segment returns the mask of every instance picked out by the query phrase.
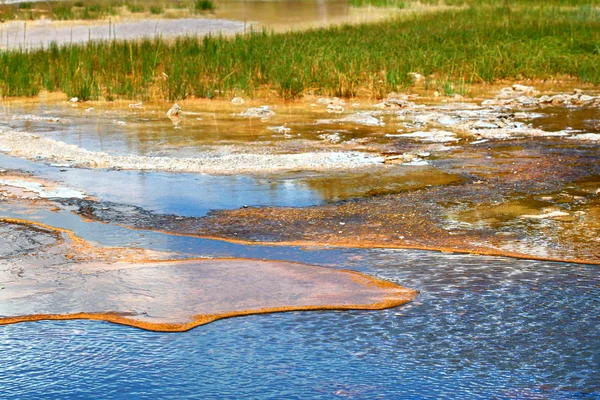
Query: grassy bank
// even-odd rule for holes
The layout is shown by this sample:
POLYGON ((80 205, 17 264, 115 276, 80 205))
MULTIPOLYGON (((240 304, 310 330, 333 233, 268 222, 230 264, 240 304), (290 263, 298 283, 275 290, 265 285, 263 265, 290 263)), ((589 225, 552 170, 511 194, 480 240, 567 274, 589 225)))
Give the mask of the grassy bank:
POLYGON ((588 5, 563 8, 552 6, 546 1, 528 6, 477 6, 442 12, 409 16, 397 21, 281 34, 258 32, 232 37, 183 38, 170 42, 158 39, 127 42, 92 43, 25 52, 5 51, 0 54, 0 90, 3 96, 31 96, 42 90, 61 91, 81 99, 116 98, 143 99, 157 91, 166 99, 174 100, 189 97, 213 97, 217 95, 245 94, 251 96, 259 90, 272 89, 285 98, 293 98, 308 92, 347 97, 359 95, 381 97, 392 91, 404 90, 412 84, 411 71, 425 75, 428 85, 437 85, 448 92, 465 90, 471 82, 492 82, 499 79, 542 79, 568 75, 593 84, 600 84, 600 8, 588 5))

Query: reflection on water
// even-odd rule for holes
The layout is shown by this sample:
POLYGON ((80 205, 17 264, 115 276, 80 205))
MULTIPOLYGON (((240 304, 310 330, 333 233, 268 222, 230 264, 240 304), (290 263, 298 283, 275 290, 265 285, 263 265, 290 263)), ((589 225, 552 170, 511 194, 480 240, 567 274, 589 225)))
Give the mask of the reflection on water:
MULTIPOLYGON (((324 106, 312 107, 302 103, 284 103, 271 105, 276 114, 267 120, 242 117, 243 112, 250 107, 262 105, 256 101, 245 105, 234 105, 226 101, 200 101, 180 104, 183 110, 180 122, 176 128, 166 116, 168 103, 146 103, 142 109, 130 109, 126 102, 110 103, 101 102, 89 107, 85 104, 74 107, 66 106, 65 100, 53 100, 30 103, 4 102, 1 112, 6 120, 3 124, 8 129, 22 130, 39 134, 93 151, 100 151, 115 155, 143 155, 189 157, 216 146, 226 146, 227 151, 240 152, 231 145, 248 145, 252 146, 271 145, 274 151, 293 152, 308 148, 304 141, 323 142, 319 135, 340 132, 345 140, 355 139, 395 132, 395 128, 373 127, 334 121, 327 124, 317 123, 331 117, 324 106)), ((383 115, 382 120, 387 123, 392 119, 392 115, 383 115)))
POLYGON ((598 267, 451 255, 411 251, 369 251, 344 250, 328 256, 330 263, 363 271, 420 289, 422 294, 412 306, 379 312, 332 312, 280 314, 224 320, 181 334, 156 334, 108 324, 82 321, 29 323, 2 327, 0 335, 3 350, 0 355, 0 397, 10 399, 37 398, 41 396, 79 398, 102 397, 220 398, 243 397, 278 398, 352 397, 357 398, 517 398, 538 399, 599 398, 598 359, 600 340, 598 333, 598 267))
POLYGON ((262 206, 303 206, 319 204, 326 200, 318 192, 308 189, 302 182, 289 179, 285 176, 257 178, 243 175, 231 177, 194 174, 128 171, 72 169, 65 169, 10 157, 0 154, 0 164, 3 168, 18 169, 30 172, 39 177, 61 182, 70 187, 79 188, 89 195, 98 197, 105 201, 135 205, 160 213, 175 214, 182 216, 201 216, 213 209, 235 209, 245 205, 262 206))
POLYGON ((216 12, 217 17, 255 22, 260 26, 265 26, 278 31, 286 31, 292 29, 298 29, 325 26, 330 24, 357 23, 382 20, 404 11, 398 8, 382 10, 377 8, 353 8, 348 0, 317 0, 313 1, 299 0, 272 1, 250 0, 239 1, 235 0, 219 1, 219 6, 216 12))
POLYGON ((309 176, 302 179, 310 188, 314 188, 327 199, 335 201, 393 193, 397 193, 408 190, 414 190, 439 185, 447 185, 460 182, 462 178, 457 175, 449 174, 431 167, 418 167, 407 166, 384 170, 380 169, 374 171, 348 172, 309 176))
MULTIPOLYGON (((265 28, 277 31, 285 31, 320 27, 335 24, 360 23, 384 20, 407 11, 402 9, 357 8, 351 7, 349 0, 318 0, 314 1, 298 0, 272 1, 249 0, 219 1, 215 11, 194 15, 189 12, 189 2, 179 1, 167 3, 163 0, 150 0, 145 3, 157 5, 165 11, 164 15, 131 14, 123 11, 124 2, 120 0, 101 0, 100 3, 111 4, 116 7, 114 16, 96 20, 52 21, 52 7, 46 1, 41 4, 40 10, 45 10, 46 19, 30 21, 10 21, 0 25, 1 40, 0 47, 13 49, 46 47, 53 42, 60 45, 86 42, 90 40, 108 40, 113 39, 130 40, 142 37, 154 38, 158 36, 169 38, 177 36, 217 34, 230 35, 265 28)), ((427 8, 420 7, 418 11, 427 11, 427 8)), ((66 2, 68 6, 72 6, 72 2, 66 2)))
MULTIPOLYGON (((295 247, 253 246, 144 231, 85 221, 67 209, 51 212, 42 204, 0 203, 0 216, 27 218, 70 229, 86 239, 107 246, 135 246, 189 256, 236 257, 295 261, 365 272, 422 291, 416 302, 406 307, 380 312, 342 312, 294 313, 240 318, 222 321, 179 335, 155 334, 108 324, 82 321, 21 324, 0 328, 0 397, 20 399, 46 397, 78 398, 215 397, 305 398, 342 396, 360 398, 528 398, 600 398, 599 274, 597 266, 591 266, 401 250, 316 249, 295 247)), ((597 255, 598 207, 598 175, 594 143, 583 145, 570 140, 535 138, 510 142, 460 140, 452 149, 431 150, 418 143, 392 138, 387 141, 398 152, 432 151, 431 165, 408 170, 398 164, 385 173, 310 174, 306 173, 261 177, 207 177, 201 175, 65 169, 0 155, 0 167, 28 170, 41 177, 60 181, 99 196, 101 200, 132 204, 156 211, 199 216, 211 209, 240 207, 244 204, 301 206, 374 194, 423 188, 429 185, 445 185, 444 190, 426 189, 444 196, 419 204, 425 208, 434 203, 447 212, 447 222, 468 223, 480 228, 521 235, 522 246, 561 247, 548 239, 569 237, 577 250, 586 242, 597 255), (526 219, 521 216, 541 214, 549 206, 567 211, 574 220, 526 219)), ((324 130, 345 130, 349 140, 375 135, 380 142, 402 122, 385 115, 385 127, 306 123, 322 117, 325 108, 277 110, 276 118, 268 123, 231 116, 243 110, 231 106, 186 115, 180 130, 175 130, 159 107, 124 113, 117 108, 98 111, 49 105, 45 111, 77 122, 72 124, 16 119, 7 121, 13 128, 39 132, 86 148, 112 152, 147 154, 160 150, 173 155, 195 154, 207 145, 264 142, 274 146, 292 139, 267 128, 284 124, 315 146, 324 130)), ((598 116, 582 110, 567 111, 571 128, 596 132, 598 116)), ((551 109, 549 116, 536 118, 535 125, 554 131, 551 109)), ((8 115, 31 111, 10 107, 8 115)))

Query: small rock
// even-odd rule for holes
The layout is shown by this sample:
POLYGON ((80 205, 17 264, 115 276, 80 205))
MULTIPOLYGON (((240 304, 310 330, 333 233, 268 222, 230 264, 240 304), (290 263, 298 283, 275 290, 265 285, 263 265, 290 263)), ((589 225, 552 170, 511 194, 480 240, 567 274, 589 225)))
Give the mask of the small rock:
POLYGON ((345 110, 343 106, 338 104, 328 104, 327 107, 327 112, 332 113, 343 113, 345 110))
POLYGON ((535 87, 518 84, 514 84, 512 87, 514 91, 523 93, 528 94, 532 94, 536 93, 535 87))
POLYGON ((182 115, 182 110, 179 105, 175 103, 168 111, 166 115, 170 118, 172 119, 174 117, 180 117, 181 113, 182 115))
POLYGON ((266 120, 270 118, 275 115, 275 112, 268 107, 270 106, 262 106, 254 108, 250 108, 240 114, 240 116, 244 117, 253 118, 261 118, 261 120, 266 120))
POLYGON ((183 112, 179 105, 178 104, 174 104, 168 111, 166 115, 172 122, 175 128, 178 129, 181 121, 181 116, 183 112))
POLYGON ((414 82, 418 82, 422 80, 423 78, 424 77, 420 74, 415 72, 412 72, 408 74, 412 79, 414 82))
POLYGON ((483 121, 479 120, 481 121, 477 121, 472 125, 472 129, 497 129, 500 127, 496 124, 491 122, 485 121, 483 121))
POLYGON ((137 102, 139 103, 129 104, 129 108, 136 109, 142 109, 143 107, 143 103, 141 102, 137 102))
POLYGON ((328 134, 322 134, 318 136, 321 139, 325 141, 327 141, 333 144, 336 144, 342 141, 342 139, 339 133, 335 132, 336 133, 328 134))
POLYGON ((276 133, 281 134, 288 134, 291 132, 291 128, 288 128, 285 123, 284 125, 280 126, 276 126, 268 127, 268 129, 276 133))
POLYGON ((236 105, 242 105, 246 102, 240 97, 235 97, 231 99, 231 104, 236 105))
POLYGON ((521 215, 519 218, 524 219, 551 219, 570 216, 570 214, 566 212, 557 210, 553 210, 543 214, 525 215, 521 215))
POLYGON ((590 141, 600 141, 600 134, 592 133, 586 133, 584 134, 580 134, 567 137, 567 139, 577 140, 590 141))

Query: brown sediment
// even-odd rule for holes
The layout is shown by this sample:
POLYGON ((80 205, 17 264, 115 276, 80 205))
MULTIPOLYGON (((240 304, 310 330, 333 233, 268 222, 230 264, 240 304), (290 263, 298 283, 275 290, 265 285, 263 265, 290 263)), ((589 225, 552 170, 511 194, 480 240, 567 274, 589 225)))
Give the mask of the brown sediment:
MULTIPOLYGON (((417 245, 399 242, 384 244, 376 242, 366 242, 361 240, 331 241, 326 243, 318 242, 297 240, 293 241, 254 241, 213 236, 207 235, 185 234, 178 233, 156 229, 152 230, 156 232, 176 236, 194 237, 202 239, 215 240, 244 245, 255 246, 272 246, 293 247, 320 248, 344 248, 367 249, 400 249, 430 251, 445 253, 466 254, 471 255, 497 257, 505 257, 528 260, 569 263, 592 265, 600 265, 600 260, 595 260, 564 257, 560 257, 538 256, 521 252, 475 246, 468 243, 464 243, 455 247, 451 246, 423 245, 417 245)), ((126 226, 131 229, 149 230, 147 229, 135 228, 126 226)))
MULTIPOLYGON (((278 240, 274 238, 270 240, 255 240, 239 238, 240 234, 232 233, 225 234, 216 230, 212 233, 206 233, 180 232, 152 227, 139 227, 123 224, 119 225, 135 230, 148 230, 174 236, 193 237, 251 246, 265 246, 332 248, 390 249, 405 249, 431 251, 450 253, 512 258, 542 261, 572 263, 594 265, 600 265, 600 257, 585 258, 552 256, 540 256, 523 252, 513 251, 497 248, 487 247, 485 243, 477 244, 468 241, 476 239, 481 240, 492 238, 491 234, 484 236, 467 235, 466 231, 462 233, 464 240, 460 241, 453 238, 448 238, 447 234, 443 237, 433 235, 419 238, 423 241, 428 241, 432 244, 416 244, 396 238, 391 240, 385 235, 381 239, 373 238, 343 238, 329 237, 325 240, 312 239, 278 240), (453 242, 443 245, 438 243, 445 239, 453 242)), ((255 215, 251 217, 238 217, 247 219, 247 224, 257 224, 266 217, 259 215, 255 215)), ((310 213, 304 215, 293 217, 291 222, 297 222, 311 218, 310 213)), ((106 222, 89 216, 83 219, 91 222, 106 222)), ((256 225, 253 229, 259 232, 265 227, 256 225)), ((274 210, 255 208, 250 211, 257 211, 274 210)), ((226 225, 225 220, 221 220, 218 225, 226 225)), ((230 219, 238 219, 231 215, 230 219)))
POLYGON ((367 304, 334 305, 324 306, 280 307, 267 308, 254 310, 237 311, 233 312, 209 315, 195 315, 192 322, 178 324, 174 323, 155 323, 137 320, 114 313, 86 313, 64 314, 37 314, 4 318, 0 317, 0 325, 7 325, 25 322, 32 322, 48 320, 92 320, 108 322, 156 332, 185 332, 202 325, 208 324, 219 320, 245 316, 287 312, 330 311, 371 310, 383 310, 398 307, 411 301, 419 294, 415 290, 403 298, 391 299, 375 303, 367 304))
POLYGON ((180 332, 221 319, 249 315, 291 311, 336 310, 378 310, 399 306, 414 299, 418 292, 356 272, 283 261, 264 261, 249 259, 234 259, 137 260, 130 262, 109 262, 103 257, 96 257, 97 252, 89 244, 83 249, 71 248, 71 240, 84 241, 67 230, 16 219, 0 219, 3 224, 26 226, 31 229, 47 231, 67 239, 45 254, 31 253, 17 260, 0 260, 4 267, 0 269, 0 281, 4 285, 0 294, 0 325, 31 321, 84 319, 99 320, 161 332, 180 332), (75 261, 66 253, 82 251, 86 252, 87 262, 75 261))
POLYGON ((83 202, 77 213, 91 220, 117 224, 136 229, 159 231, 167 234, 200 237, 245 244, 296 246, 326 246, 372 248, 401 248, 591 264, 600 264, 600 196, 595 192, 600 186, 600 171, 594 148, 572 150, 532 141, 520 141, 514 146, 490 143, 483 148, 458 149, 443 167, 448 177, 459 177, 432 187, 416 186, 414 190, 310 207, 257 207, 214 211, 202 218, 187 218, 149 213, 141 209, 113 211, 108 204, 98 208, 94 203, 83 202), (542 221, 520 218, 530 213, 544 214, 546 206, 559 209, 570 214, 569 218, 542 221), (547 201, 535 200, 548 197, 552 199, 547 201))

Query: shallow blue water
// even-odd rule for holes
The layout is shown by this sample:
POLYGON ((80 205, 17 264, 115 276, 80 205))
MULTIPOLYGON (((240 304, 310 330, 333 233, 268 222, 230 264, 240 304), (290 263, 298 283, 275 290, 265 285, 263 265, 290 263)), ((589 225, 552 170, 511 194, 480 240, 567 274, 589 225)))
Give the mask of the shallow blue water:
MULTIPOLYGON (((27 323, 0 327, 0 399, 76 398, 168 398, 350 398, 417 399, 427 398, 470 399, 600 399, 600 267, 404 250, 315 249, 269 246, 246 246, 220 241, 181 237, 84 221, 69 212, 50 212, 32 205, 0 204, 0 217, 21 217, 72 230, 85 239, 107 246, 137 246, 156 250, 176 252, 186 256, 241 257, 291 260, 339 268, 348 268, 378 276, 421 291, 416 301, 404 307, 383 311, 321 312, 289 313, 246 317, 220 321, 183 333, 161 334, 100 322, 83 321, 27 323)), ((101 199, 140 205, 157 211, 191 215, 203 214, 210 208, 240 207, 240 202, 280 205, 320 202, 301 186, 277 188, 275 197, 264 196, 267 184, 251 179, 198 177, 227 195, 211 197, 209 190, 196 189, 177 197, 177 190, 185 190, 192 176, 104 171, 66 171, 0 155, 0 167, 30 169, 40 176, 59 180, 86 190, 95 187, 101 199), (241 196, 228 195, 238 188, 241 196)))
POLYGON ((245 317, 220 321, 180 334, 160 334, 99 322, 82 321, 29 323, 0 327, 0 399, 41 398, 337 398, 455 398, 600 399, 599 267, 410 251, 372 250, 338 250, 326 253, 327 263, 363 271, 421 290, 416 302, 401 308, 383 311, 321 312, 290 313, 245 317))
POLYGON ((38 177, 60 182, 106 201, 135 205, 155 212, 185 216, 202 216, 212 209, 235 209, 245 205, 260 206, 307 206, 321 204, 327 201, 322 194, 300 181, 282 175, 262 178, 242 175, 236 176, 216 176, 197 174, 158 172, 147 173, 139 171, 92 170, 53 167, 46 164, 13 157, 0 153, 0 168, 27 171, 38 177))

